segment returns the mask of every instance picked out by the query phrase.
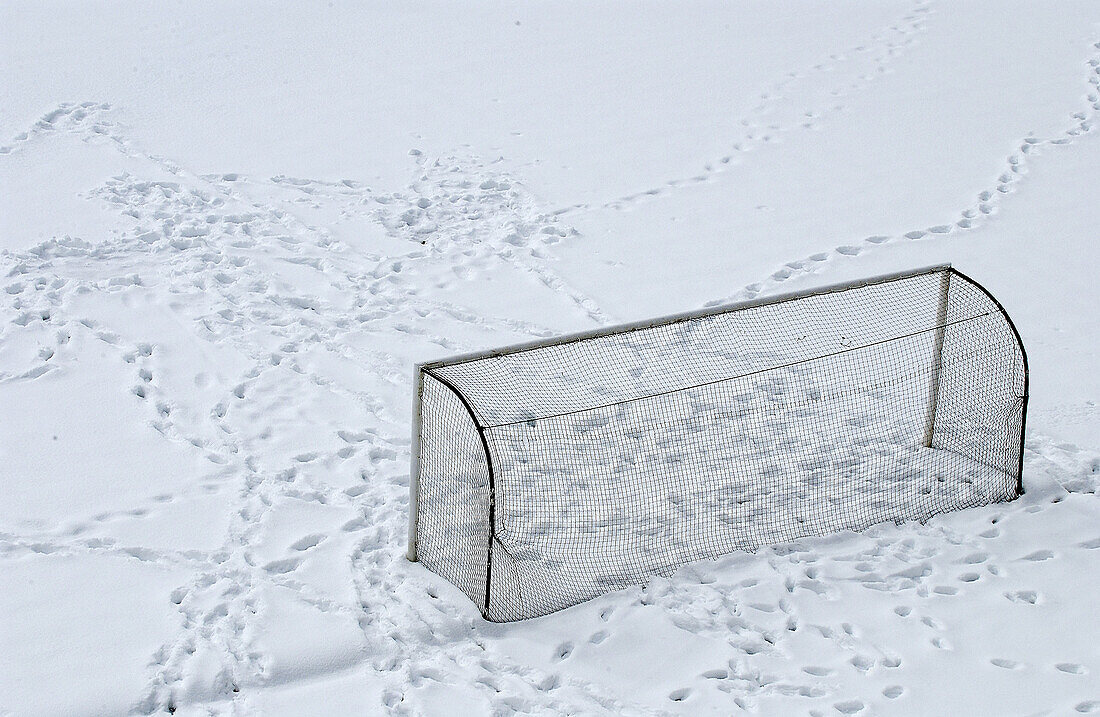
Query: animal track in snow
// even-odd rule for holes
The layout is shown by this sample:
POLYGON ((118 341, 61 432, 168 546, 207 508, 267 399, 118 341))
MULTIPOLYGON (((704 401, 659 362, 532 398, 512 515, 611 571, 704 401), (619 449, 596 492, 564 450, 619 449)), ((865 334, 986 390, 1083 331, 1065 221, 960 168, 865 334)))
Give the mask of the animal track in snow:
POLYGON ((833 707, 839 713, 847 715, 853 715, 858 713, 864 709, 865 705, 863 702, 857 699, 853 699, 834 703, 833 707))
MULTIPOLYGON (((1072 112, 1070 126, 1062 132, 1062 136, 1043 138, 1030 135, 1020 140, 1017 150, 1007 157, 1003 170, 996 178, 992 186, 979 192, 973 203, 963 208, 958 218, 950 223, 937 224, 901 233, 897 236, 871 235, 862 240, 864 247, 869 249, 896 241, 918 241, 977 229, 996 215, 1004 198, 1014 192, 1027 170, 1028 159, 1044 146, 1062 146, 1070 144, 1078 137, 1093 131, 1096 125, 1096 114, 1100 109, 1097 66, 1100 62, 1100 42, 1092 45, 1094 51, 1088 61, 1089 69, 1087 80, 1092 89, 1087 95, 1088 109, 1072 112)), ((707 302, 705 306, 715 306, 742 300, 753 299, 765 292, 777 290, 783 283, 793 278, 817 273, 819 264, 825 261, 853 256, 853 245, 845 244, 824 255, 816 254, 806 260, 790 261, 764 281, 747 285, 735 294, 707 302)))
MULTIPOLYGON (((667 180, 662 186, 645 189, 598 204, 602 208, 621 210, 644 200, 660 199, 678 188, 695 186, 718 179, 738 163, 734 160, 767 146, 781 142, 783 134, 794 131, 817 130, 824 119, 844 113, 847 107, 834 99, 860 90, 888 72, 888 65, 915 43, 914 36, 925 28, 925 16, 933 10, 920 0, 900 19, 874 33, 869 41, 860 42, 842 52, 830 53, 828 57, 801 70, 789 72, 760 96, 760 101, 736 122, 744 134, 730 142, 731 151, 704 164, 701 171, 689 177, 667 180), (798 107, 788 98, 796 84, 802 87, 802 107, 798 107), (846 73, 836 72, 838 68, 848 69, 846 73)), ((558 210, 555 214, 564 214, 579 209, 589 209, 590 205, 583 204, 558 210)), ((859 247, 843 247, 838 251, 849 250, 859 254, 859 247)))
POLYGON ((463 281, 469 281, 492 260, 501 260, 534 275, 548 287, 569 297, 591 318, 601 324, 611 323, 610 318, 588 297, 572 287, 546 266, 544 249, 576 234, 575 230, 561 225, 557 214, 539 212, 533 199, 515 179, 472 158, 462 160, 452 157, 429 160, 417 153, 419 176, 406 191, 377 196, 377 218, 390 233, 417 243, 432 241, 429 251, 458 254, 457 261, 450 262, 452 270, 457 269, 463 281))
POLYGON ((1031 604, 1036 604, 1039 599, 1039 595, 1036 591, 1026 590, 1003 593, 1006 598, 1013 602, 1031 604))
POLYGON ((688 698, 691 694, 691 690, 688 688, 682 688, 673 691, 669 695, 669 699, 674 702, 682 702, 688 698))
POLYGON ((290 545, 290 550, 301 551, 305 551, 315 547, 325 540, 326 536, 322 534, 312 534, 303 537, 290 545))
POLYGON ((57 107, 41 116, 29 130, 18 133, 9 144, 0 146, 0 155, 6 155, 18 150, 24 145, 45 134, 53 132, 64 132, 85 135, 91 134, 108 136, 115 126, 105 119, 105 113, 111 109, 111 104, 90 102, 78 103, 61 103, 57 107))

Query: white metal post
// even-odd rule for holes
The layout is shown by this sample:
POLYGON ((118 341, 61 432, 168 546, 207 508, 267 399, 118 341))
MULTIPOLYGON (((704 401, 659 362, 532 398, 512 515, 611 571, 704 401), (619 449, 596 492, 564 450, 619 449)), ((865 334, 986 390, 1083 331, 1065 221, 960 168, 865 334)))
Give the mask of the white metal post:
POLYGON ((409 526, 407 559, 414 562, 418 560, 417 540, 419 509, 419 468, 420 438, 422 419, 422 397, 424 385, 424 374, 418 364, 414 369, 414 396, 412 409, 411 430, 409 487, 410 491, 409 508, 409 526))
POLYGON ((923 443, 925 447, 931 448, 934 439, 935 417, 939 397, 942 365, 942 356, 948 310, 951 270, 943 270, 940 275, 939 294, 936 318, 930 382, 929 387, 928 412, 923 443))

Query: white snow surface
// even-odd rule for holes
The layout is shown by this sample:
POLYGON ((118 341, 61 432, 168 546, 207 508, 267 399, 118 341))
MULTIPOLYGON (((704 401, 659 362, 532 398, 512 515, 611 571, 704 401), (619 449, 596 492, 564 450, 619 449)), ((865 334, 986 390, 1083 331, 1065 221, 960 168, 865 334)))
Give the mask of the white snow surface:
POLYGON ((0 11, 0 715, 227 714, 569 714, 1054 715, 1100 712, 1100 282, 1100 5, 1090 0, 1056 2, 910 0, 615 2, 344 3, 76 3, 9 1, 0 11), (1032 369, 1023 497, 1013 502, 731 554, 533 621, 490 625, 458 590, 405 557, 412 363, 455 353, 945 261, 987 286, 1017 323, 1032 369))

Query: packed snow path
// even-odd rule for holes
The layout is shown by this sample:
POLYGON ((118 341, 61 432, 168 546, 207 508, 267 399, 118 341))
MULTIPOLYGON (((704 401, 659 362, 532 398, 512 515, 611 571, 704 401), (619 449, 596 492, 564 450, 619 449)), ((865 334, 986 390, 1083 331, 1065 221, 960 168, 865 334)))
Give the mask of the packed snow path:
POLYGON ((1093 3, 1066 3, 1044 16, 1025 4, 892 2, 824 8, 736 6, 623 18, 608 5, 565 25, 554 6, 335 18, 336 9, 226 19, 239 43, 208 33, 209 14, 120 7, 121 18, 62 17, 13 3, 0 10, 0 45, 12 71, 0 89, 0 476, 0 714, 708 714, 748 711, 807 714, 1055 714, 1100 712, 1095 594, 1100 586, 1100 383, 1095 206, 1100 203, 1100 17, 1093 3), (531 622, 491 626, 455 588, 405 558, 412 362, 467 350, 784 289, 948 260, 990 286, 1020 326, 1034 369, 1023 499, 1011 503, 731 555, 531 622), (348 85, 345 73, 375 78, 388 61, 394 84, 348 85), (263 94, 272 72, 291 89, 280 104, 263 94), (605 37, 609 22, 622 23, 631 43, 605 37), (340 64, 316 48, 362 53, 340 64))

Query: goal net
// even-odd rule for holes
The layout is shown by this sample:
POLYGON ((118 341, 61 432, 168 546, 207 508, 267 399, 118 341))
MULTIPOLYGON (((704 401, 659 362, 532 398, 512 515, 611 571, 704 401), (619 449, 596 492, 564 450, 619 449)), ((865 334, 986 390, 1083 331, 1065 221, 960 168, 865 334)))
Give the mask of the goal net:
POLYGON ((949 266, 941 266, 422 364, 416 369, 409 555, 465 591, 489 621, 509 621, 542 615, 673 570, 690 561, 888 521, 924 520, 938 513, 1010 499, 1020 494, 1027 379, 1025 351, 1007 314, 986 290, 949 266))

